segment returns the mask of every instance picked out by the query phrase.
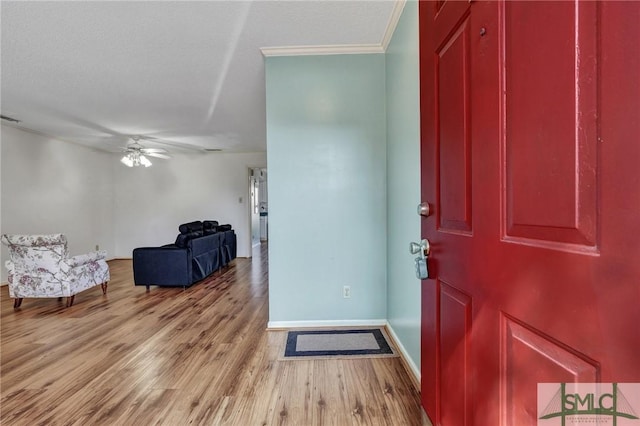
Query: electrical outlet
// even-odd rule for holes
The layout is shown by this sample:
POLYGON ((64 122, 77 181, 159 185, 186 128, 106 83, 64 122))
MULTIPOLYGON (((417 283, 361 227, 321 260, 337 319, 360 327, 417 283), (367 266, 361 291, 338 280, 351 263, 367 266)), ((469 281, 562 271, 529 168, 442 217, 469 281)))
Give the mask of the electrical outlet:
POLYGON ((101 247, 97 244, 96 243, 95 250, 98 251, 101 249, 98 247, 101 247))
POLYGON ((343 298, 350 298, 351 296, 351 290, 350 286, 343 286, 343 298))

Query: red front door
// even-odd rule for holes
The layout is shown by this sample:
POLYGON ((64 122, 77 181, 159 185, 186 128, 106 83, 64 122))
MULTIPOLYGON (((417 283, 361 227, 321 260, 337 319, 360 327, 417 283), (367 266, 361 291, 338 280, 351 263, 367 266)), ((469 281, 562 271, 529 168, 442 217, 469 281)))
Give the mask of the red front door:
POLYGON ((434 425, 500 425, 523 426, 537 424, 537 384, 543 382, 640 382, 640 2, 420 1, 422 200, 430 203, 435 213, 422 219, 423 238, 430 240, 431 252, 428 261, 430 279, 422 281, 422 402, 434 425))

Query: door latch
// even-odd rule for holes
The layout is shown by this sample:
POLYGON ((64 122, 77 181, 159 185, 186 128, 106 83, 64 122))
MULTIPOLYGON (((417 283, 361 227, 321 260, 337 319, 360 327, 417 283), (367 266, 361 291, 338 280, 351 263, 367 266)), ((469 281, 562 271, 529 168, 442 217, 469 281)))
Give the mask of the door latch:
POLYGON ((419 256, 415 258, 415 267, 416 277, 421 280, 429 278, 427 264, 427 258, 430 252, 430 245, 428 239, 422 239, 419 243, 413 242, 410 243, 410 254, 419 254, 419 256))

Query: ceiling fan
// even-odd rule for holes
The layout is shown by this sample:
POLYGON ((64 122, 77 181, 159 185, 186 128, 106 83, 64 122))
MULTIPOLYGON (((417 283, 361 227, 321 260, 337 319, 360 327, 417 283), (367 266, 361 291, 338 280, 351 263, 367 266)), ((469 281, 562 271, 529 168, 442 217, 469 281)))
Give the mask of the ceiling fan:
POLYGON ((170 156, 165 154, 167 150, 160 148, 146 148, 139 143, 140 136, 132 136, 133 143, 128 144, 122 151, 126 154, 121 158, 121 162, 128 167, 135 167, 139 166, 150 167, 153 163, 146 157, 152 157, 164 159, 172 158, 170 156))

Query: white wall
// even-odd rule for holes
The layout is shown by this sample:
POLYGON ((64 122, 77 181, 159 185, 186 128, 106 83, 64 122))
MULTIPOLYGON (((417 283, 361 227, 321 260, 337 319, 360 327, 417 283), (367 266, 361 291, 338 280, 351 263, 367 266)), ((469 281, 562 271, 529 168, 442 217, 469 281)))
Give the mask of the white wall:
POLYGON ((133 249, 137 247, 162 245, 175 242, 179 224, 197 220, 218 220, 221 224, 230 223, 235 230, 238 240, 238 257, 250 257, 249 178, 249 167, 266 167, 266 153, 227 154, 223 153, 180 155, 173 154, 170 160, 153 159, 153 166, 148 168, 127 168, 121 164, 116 156, 112 156, 111 162, 114 173, 115 253, 116 257, 131 257, 133 249))
MULTIPOLYGON (((71 255, 84 253, 94 250, 96 245, 108 251, 110 258, 114 255, 113 202, 111 157, 103 153, 62 141, 2 125, 1 129, 1 215, 0 232, 33 234, 56 233, 66 234, 71 255)), ((6 247, 2 246, 2 259, 9 259, 6 247)), ((2 282, 6 282, 6 270, 2 264, 2 282)))

